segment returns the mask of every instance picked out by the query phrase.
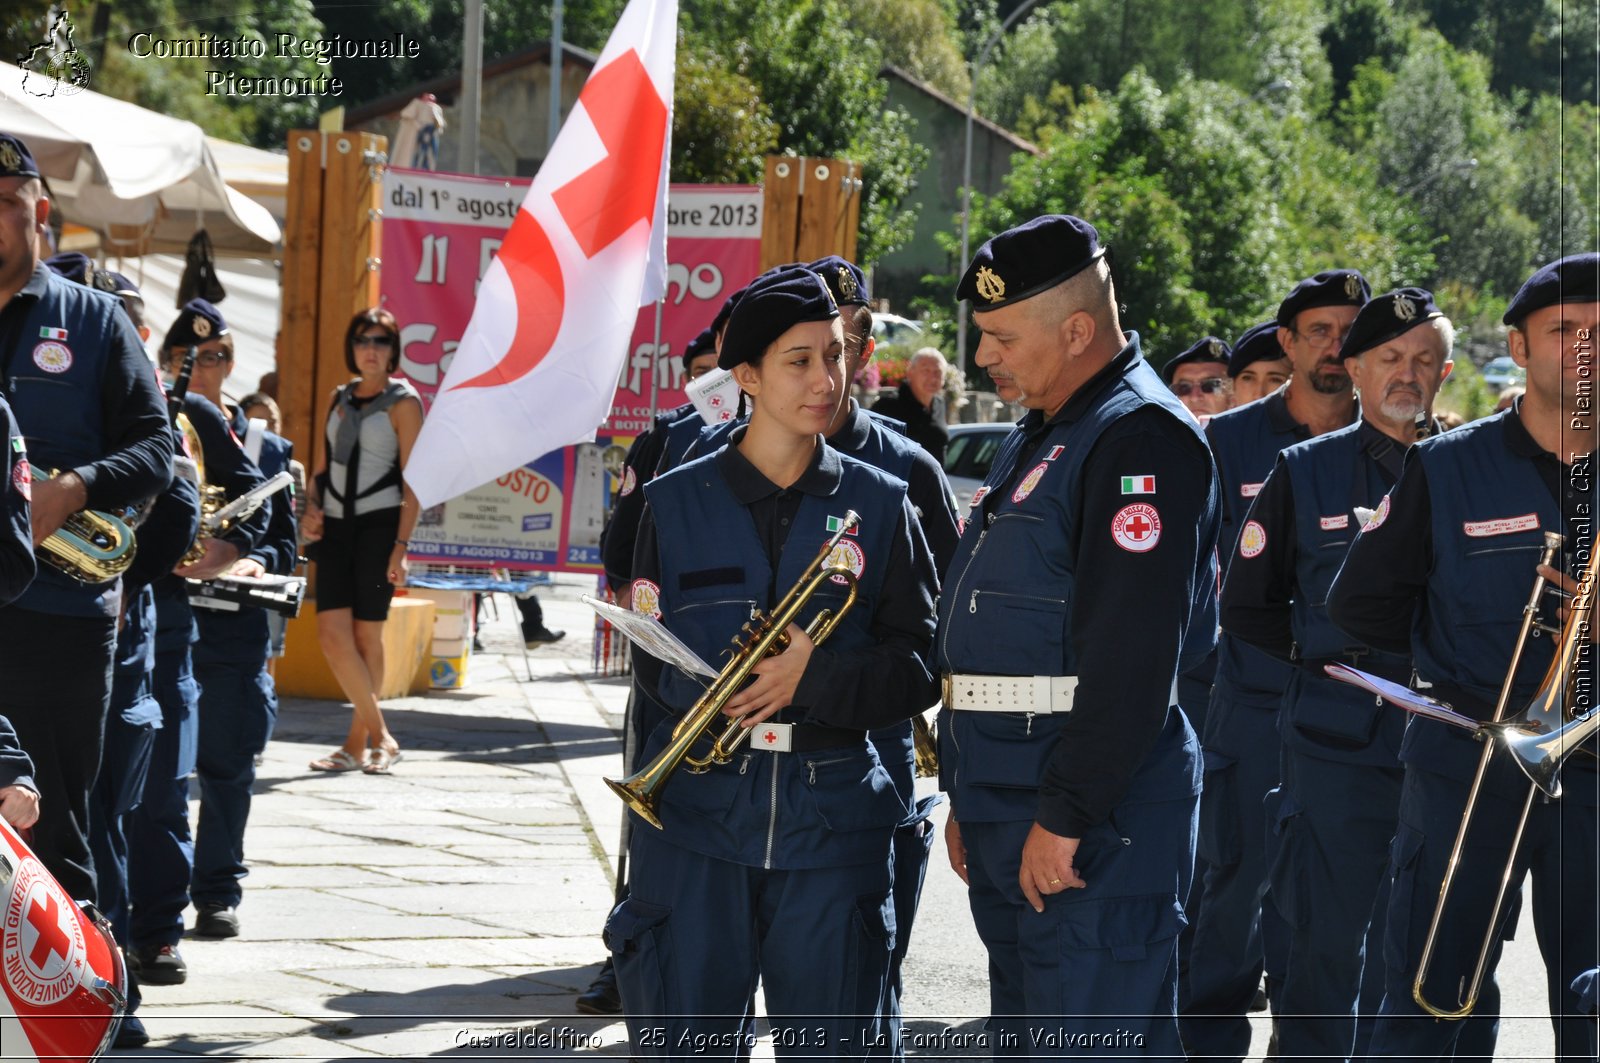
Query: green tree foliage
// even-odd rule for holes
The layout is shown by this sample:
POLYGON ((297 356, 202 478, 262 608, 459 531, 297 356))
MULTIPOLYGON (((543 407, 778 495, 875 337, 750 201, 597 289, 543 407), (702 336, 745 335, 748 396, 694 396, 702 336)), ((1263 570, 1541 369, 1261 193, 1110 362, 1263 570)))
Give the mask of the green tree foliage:
POLYGON ((763 177, 763 157, 777 150, 779 129, 751 80, 728 68, 714 51, 680 40, 675 89, 672 180, 691 183, 759 183, 763 177))
POLYGON ((911 120, 903 111, 885 110, 887 86, 878 75, 883 59, 877 42, 851 29, 842 0, 686 0, 682 8, 688 20, 686 31, 706 43, 728 66, 753 82, 779 128, 779 151, 801 155, 846 157, 862 163, 863 190, 858 258, 868 263, 909 239, 915 218, 898 206, 927 154, 910 138, 911 120))
POLYGON ((1148 352, 1159 362, 1207 332, 1233 337, 1266 316, 1294 280, 1326 267, 1357 264, 1379 285, 1391 285, 1432 264, 1422 239, 1406 239, 1417 220, 1313 123, 1277 114, 1272 106, 1226 86, 1185 76, 1165 92, 1149 74, 1135 69, 1110 96, 1088 89, 1060 127, 1043 129, 1043 157, 1018 161, 1002 193, 981 205, 973 225, 979 239, 1041 212, 1073 212, 1092 219, 1112 247, 1120 301, 1129 309, 1126 324, 1142 334, 1148 352))
POLYGON ((969 87, 966 63, 956 37, 953 13, 937 0, 859 0, 847 8, 850 28, 857 33, 870 36, 879 42, 885 60, 903 69, 955 99, 964 100, 969 87))

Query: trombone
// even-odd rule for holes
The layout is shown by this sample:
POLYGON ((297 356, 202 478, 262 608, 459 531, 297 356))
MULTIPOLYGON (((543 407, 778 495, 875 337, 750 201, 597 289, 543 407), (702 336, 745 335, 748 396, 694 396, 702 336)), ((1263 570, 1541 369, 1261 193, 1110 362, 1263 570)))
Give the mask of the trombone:
MULTIPOLYGON (((1581 665, 1594 660, 1591 645, 1595 582, 1600 576, 1600 549, 1591 554, 1561 629, 1538 622, 1535 615, 1548 585, 1544 576, 1538 577, 1524 610, 1520 630, 1492 719, 1479 728, 1479 737, 1487 737, 1448 862, 1412 988, 1413 999, 1421 1009, 1438 1019, 1459 1020, 1469 1015, 1476 1005, 1497 935, 1497 925, 1513 876, 1516 858, 1535 798, 1542 792, 1554 797, 1560 793, 1559 772, 1562 763, 1600 724, 1600 718, 1593 710, 1573 718, 1581 700, 1592 700, 1592 687, 1585 689, 1575 674, 1581 665), (1476 965, 1455 1008, 1442 1007, 1426 1000, 1424 989, 1445 908, 1491 759, 1499 746, 1505 746, 1521 770, 1532 780, 1512 840, 1476 965), (1505 717, 1514 681, 1528 637, 1540 631, 1559 636, 1555 655, 1530 703, 1517 717, 1505 717)), ((1563 535, 1547 532, 1539 565, 1550 566, 1563 542, 1563 535)))
POLYGON ((833 559, 841 538, 859 524, 859 515, 849 510, 838 528, 775 608, 765 614, 757 612, 733 639, 732 659, 675 727, 668 745, 647 765, 625 779, 604 779, 608 786, 642 819, 659 829, 663 827, 657 812, 662 790, 680 765, 693 774, 704 774, 714 765, 727 764, 750 732, 737 719, 729 723, 704 757, 691 757, 688 752, 716 723, 729 699, 744 685, 756 665, 768 656, 783 652, 791 642, 787 630, 811 599, 832 578, 848 585, 847 597, 837 610, 822 609, 804 630, 814 643, 825 641, 857 598, 857 580, 849 567, 833 559))

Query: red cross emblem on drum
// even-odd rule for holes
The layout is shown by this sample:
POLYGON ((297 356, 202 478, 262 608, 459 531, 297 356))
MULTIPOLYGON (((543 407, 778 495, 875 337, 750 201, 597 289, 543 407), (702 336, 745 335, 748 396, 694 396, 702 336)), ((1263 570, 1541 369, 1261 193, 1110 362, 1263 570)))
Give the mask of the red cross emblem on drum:
POLYGON ((1113 539, 1119 547, 1130 552, 1141 553, 1151 550, 1158 544, 1161 530, 1161 522, 1157 511, 1154 506, 1144 503, 1126 505, 1115 514, 1111 527, 1113 539))
POLYGON ((21 1000, 38 1007, 48 1007, 68 998, 82 984, 86 974, 85 944, 75 905, 43 868, 39 861, 31 856, 23 860, 7 901, 0 937, 0 956, 4 960, 3 974, 6 985, 21 1000))

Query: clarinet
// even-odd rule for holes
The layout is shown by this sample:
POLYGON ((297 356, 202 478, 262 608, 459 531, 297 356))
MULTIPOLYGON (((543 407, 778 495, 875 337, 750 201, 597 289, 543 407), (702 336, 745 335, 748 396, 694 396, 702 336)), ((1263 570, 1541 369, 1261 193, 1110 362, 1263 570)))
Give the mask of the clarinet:
POLYGON ((198 346, 191 344, 187 349, 179 372, 167 397, 169 417, 175 426, 189 387, 198 352, 198 346))

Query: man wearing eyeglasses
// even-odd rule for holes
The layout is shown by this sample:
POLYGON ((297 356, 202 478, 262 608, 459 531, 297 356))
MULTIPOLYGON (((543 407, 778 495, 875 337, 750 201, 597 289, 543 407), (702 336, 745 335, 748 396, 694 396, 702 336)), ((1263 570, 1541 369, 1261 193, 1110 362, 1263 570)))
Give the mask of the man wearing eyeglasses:
MULTIPOLYGON (((1280 747, 1275 716, 1290 677, 1290 666, 1224 633, 1217 645, 1217 671, 1202 737, 1205 770, 1198 843, 1199 858, 1205 865, 1204 893, 1196 920, 1187 981, 1180 1000, 1183 1040, 1192 1055, 1241 1060, 1251 1042, 1247 1014, 1265 968, 1270 999, 1287 971, 1288 928, 1266 893, 1269 819, 1277 816, 1280 747)), ((1353 423, 1358 415, 1351 382, 1340 357, 1340 344, 1371 292, 1366 280, 1355 270, 1330 270, 1300 281, 1280 304, 1276 318, 1278 343, 1294 368, 1289 383, 1264 399, 1215 416, 1205 428, 1221 479, 1223 524, 1219 542, 1220 557, 1231 558, 1237 551, 1247 511, 1283 448, 1353 423)))
POLYGON ((1214 415, 1229 409, 1233 403, 1228 375, 1230 352, 1226 342, 1214 336, 1206 336, 1166 363, 1162 370, 1163 379, 1170 389, 1203 426, 1214 415))

